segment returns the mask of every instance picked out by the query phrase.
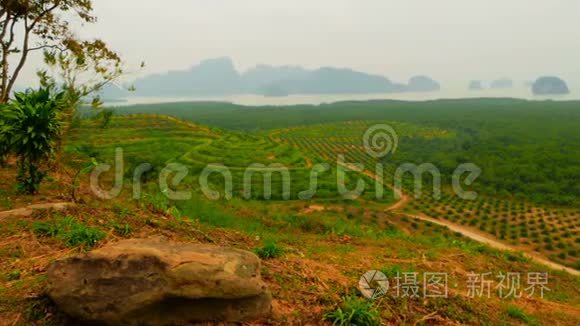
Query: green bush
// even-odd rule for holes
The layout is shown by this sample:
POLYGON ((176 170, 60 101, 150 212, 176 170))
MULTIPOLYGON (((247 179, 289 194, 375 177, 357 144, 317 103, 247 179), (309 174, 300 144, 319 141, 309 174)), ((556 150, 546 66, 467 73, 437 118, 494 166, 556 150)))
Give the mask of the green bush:
POLYGON ((19 280, 21 277, 21 271, 19 270, 14 270, 10 272, 9 272, 5 275, 5 279, 10 282, 11 281, 19 280))
POLYGON ((49 237, 56 237, 59 233, 59 228, 55 223, 39 222, 35 222, 32 226, 32 228, 33 232, 37 234, 37 235, 49 237))
POLYGON ((335 310, 324 315, 325 320, 332 322, 332 325, 339 326, 359 325, 370 326, 377 326, 381 324, 380 314, 371 301, 367 301, 353 296, 350 296, 345 298, 341 305, 335 310))
POLYGON ((5 191, 1 190, 0 191, 0 208, 6 209, 9 210, 13 208, 13 204, 11 199, 9 198, 7 193, 5 191))
POLYGON ((283 255, 283 249, 276 244, 275 242, 271 241, 267 241, 262 247, 258 248, 255 249, 255 253, 261 258, 264 259, 268 259, 277 258, 283 255))
POLYGON ((40 184, 46 175, 46 172, 42 171, 39 166, 42 162, 51 157, 55 150, 61 133, 61 125, 59 117, 59 113, 63 106, 63 93, 53 94, 52 88, 41 88, 37 90, 29 90, 25 92, 15 94, 15 99, 6 105, 0 106, 0 158, 12 154, 18 158, 17 188, 21 193, 32 194, 37 193, 40 184))
POLYGON ((82 246, 85 248, 92 248, 96 243, 105 238, 105 234, 103 231, 80 224, 74 224, 71 229, 63 234, 61 238, 66 245, 71 247, 82 246))
POLYGON ((76 221, 70 217, 62 217, 50 222, 35 222, 32 226, 33 232, 41 236, 51 237, 56 238, 61 241, 66 245, 70 247, 74 247, 81 246, 86 249, 90 249, 91 248, 100 241, 105 238, 106 234, 102 231, 98 229, 89 227, 76 221))
POLYGON ((412 273, 414 272, 413 268, 409 268, 405 269, 398 265, 392 265, 381 269, 381 272, 390 279, 394 279, 401 276, 404 273, 412 273))
POLYGON ((170 202, 167 195, 163 192, 158 189, 154 189, 148 193, 144 193, 141 202, 141 206, 153 213, 160 214, 166 214, 170 208, 170 202))
POLYGON ((109 127, 111 121, 114 114, 114 111, 110 109, 104 109, 106 110, 102 110, 96 117, 101 119, 101 123, 100 127, 103 129, 105 129, 109 127))
POLYGON ((507 314, 512 318, 516 319, 526 324, 531 325, 539 325, 538 321, 536 318, 529 316, 520 308, 514 305, 509 305, 506 310, 507 314))

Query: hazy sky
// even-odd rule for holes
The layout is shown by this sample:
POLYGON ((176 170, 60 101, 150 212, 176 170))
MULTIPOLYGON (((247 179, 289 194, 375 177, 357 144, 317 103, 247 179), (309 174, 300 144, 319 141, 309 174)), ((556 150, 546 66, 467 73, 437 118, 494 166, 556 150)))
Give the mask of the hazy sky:
MULTIPOLYGON (((285 1, 275 0, 94 0, 99 23, 81 28, 80 35, 101 37, 121 53, 131 67, 144 60, 147 64, 146 73, 186 68, 206 58, 230 56, 241 71, 259 63, 301 65, 311 68, 323 66, 351 67, 358 70, 384 75, 394 80, 403 81, 416 74, 427 74, 445 83, 465 85, 469 79, 492 79, 507 76, 519 81, 530 80, 540 75, 551 74, 562 76, 572 85, 580 85, 580 0, 574 0, 289 0, 285 1)), ((34 69, 30 67, 25 76, 32 78, 34 69)))

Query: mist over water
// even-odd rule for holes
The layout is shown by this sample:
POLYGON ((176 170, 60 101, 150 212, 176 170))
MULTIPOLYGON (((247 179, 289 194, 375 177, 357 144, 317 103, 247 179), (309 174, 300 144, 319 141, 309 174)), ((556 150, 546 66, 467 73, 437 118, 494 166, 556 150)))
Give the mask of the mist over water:
POLYGON ((298 105, 317 105, 345 101, 388 100, 415 101, 425 101, 443 99, 484 98, 513 98, 542 101, 547 100, 561 101, 580 100, 580 93, 571 92, 571 94, 559 96, 536 96, 532 94, 531 90, 524 88, 515 88, 511 89, 489 89, 477 91, 472 91, 465 89, 443 89, 437 92, 433 92, 360 94, 337 94, 315 95, 294 95, 275 97, 256 95, 245 95, 211 96, 203 97, 199 96, 185 97, 150 97, 132 96, 122 101, 108 102, 104 104, 108 106, 125 106, 143 104, 169 103, 176 102, 203 102, 207 101, 216 102, 225 102, 247 106, 275 106, 298 105))

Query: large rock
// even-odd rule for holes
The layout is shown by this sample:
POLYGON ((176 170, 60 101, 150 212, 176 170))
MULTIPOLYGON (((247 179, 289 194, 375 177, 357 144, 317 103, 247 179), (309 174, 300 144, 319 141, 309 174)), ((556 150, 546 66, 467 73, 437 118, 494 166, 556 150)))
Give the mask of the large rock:
POLYGON ((564 95, 570 93, 569 89, 565 81, 558 77, 552 76, 544 76, 546 77, 541 77, 536 80, 532 87, 532 90, 535 95, 564 95))
POLYGON ((52 263, 48 270, 49 295, 62 311, 84 322, 114 325, 168 325, 207 321, 217 321, 238 322, 257 319, 269 314, 271 307, 271 295, 260 277, 260 260, 251 252, 206 245, 169 243, 158 240, 125 240, 79 256, 72 257, 52 263))

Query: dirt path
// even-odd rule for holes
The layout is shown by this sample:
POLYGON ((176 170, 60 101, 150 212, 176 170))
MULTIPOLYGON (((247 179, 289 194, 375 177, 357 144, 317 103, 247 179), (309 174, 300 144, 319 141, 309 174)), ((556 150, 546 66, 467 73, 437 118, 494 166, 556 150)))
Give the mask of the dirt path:
POLYGON ((394 190, 394 188, 390 188, 395 192, 395 198, 400 198, 397 202, 390 206, 385 210, 390 211, 391 211, 400 209, 407 205, 407 204, 410 200, 409 196, 399 191, 394 190))
MULTIPOLYGON (((388 184, 383 184, 394 192, 394 198, 398 198, 398 201, 391 205, 385 210, 390 211, 400 209, 404 207, 410 201, 410 197, 402 192, 400 189, 396 189, 392 186, 388 184)), ((362 173, 372 179, 378 182, 382 183, 383 181, 382 179, 370 171, 366 170, 362 173)), ((358 170, 356 166, 350 164, 338 162, 339 165, 350 170, 358 170)))
POLYGON ((58 203, 52 203, 38 204, 32 205, 22 208, 6 211, 0 211, 0 219, 8 217, 24 217, 29 216, 33 214, 34 210, 42 209, 46 209, 63 210, 67 208, 76 205, 71 202, 60 202, 58 203))
MULTIPOLYGON (((576 276, 580 276, 580 271, 555 262, 535 254, 527 252, 499 241, 494 237, 490 235, 462 225, 455 224, 446 220, 438 220, 421 213, 417 215, 406 214, 402 213, 402 215, 421 220, 431 222, 435 224, 449 228, 451 231, 459 233, 466 237, 478 242, 488 245, 493 248, 501 250, 523 252, 524 255, 536 263, 547 266, 555 270, 562 270, 576 276)), ((411 197, 396 189, 390 185, 385 185, 395 192, 395 198, 400 198, 397 202, 386 208, 385 211, 392 211, 400 209, 410 202, 411 197)), ((377 181, 382 182, 379 177, 369 171, 364 171, 365 175, 377 181)), ((348 169, 356 169, 352 165, 346 164, 341 164, 348 169)))
MULTIPOLYGON (((549 267, 555 270, 562 270, 576 276, 580 276, 580 271, 549 260, 536 254, 530 253, 504 243, 492 236, 472 229, 462 225, 455 224, 449 221, 435 219, 423 214, 415 215, 400 213, 403 215, 413 218, 434 223, 435 224, 449 228, 451 231, 459 233, 466 237, 478 242, 488 245, 493 248, 501 250, 523 252, 524 255, 536 263, 549 267)), ((398 201, 386 208, 385 211, 392 211, 401 209, 407 205, 410 201, 411 197, 396 189, 390 185, 384 184, 393 191, 398 201)), ((363 171, 364 174, 376 181, 383 182, 383 180, 370 171, 363 171)), ((358 170, 353 164, 339 163, 339 165, 350 170, 358 170)))
MULTIPOLYGON (((432 218, 423 214, 414 215, 406 214, 401 214, 406 216, 424 221, 426 221, 449 228, 451 231, 459 233, 466 237, 489 246, 500 250, 515 251, 523 251, 501 242, 490 235, 484 234, 486 233, 476 231, 468 227, 450 222, 446 220, 441 220, 432 218)), ((536 263, 544 265, 556 270, 563 270, 575 276, 580 276, 580 272, 572 268, 556 263, 537 255, 525 252, 524 255, 536 263)))

